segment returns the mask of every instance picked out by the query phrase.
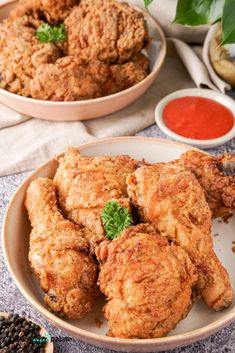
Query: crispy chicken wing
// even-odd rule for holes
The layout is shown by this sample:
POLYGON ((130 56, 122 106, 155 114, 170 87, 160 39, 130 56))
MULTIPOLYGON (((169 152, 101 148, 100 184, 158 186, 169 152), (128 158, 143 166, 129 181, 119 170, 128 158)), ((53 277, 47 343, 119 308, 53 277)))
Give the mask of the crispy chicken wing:
POLYGON ((115 93, 130 87, 144 79, 147 75, 149 62, 147 58, 142 55, 140 55, 133 58, 133 61, 120 65, 108 65, 100 61, 85 62, 78 58, 70 56, 61 58, 53 64, 47 64, 39 66, 33 79, 30 83, 30 92, 32 97, 38 99, 57 101, 70 101, 90 99, 108 95, 115 93))
POLYGON ((102 242, 96 252, 101 265, 99 277, 99 283, 101 290, 108 298, 108 302, 103 309, 109 325, 108 336, 127 338, 153 338, 165 336, 171 330, 188 314, 193 302, 193 288, 197 279, 197 271, 185 251, 179 247, 168 243, 167 239, 157 234, 153 227, 147 224, 139 224, 139 225, 127 228, 121 235, 111 242, 102 242))
POLYGON ((109 63, 123 63, 130 59, 134 54, 138 53, 145 47, 149 40, 147 27, 142 13, 125 3, 113 0, 81 0, 79 6, 73 8, 70 14, 65 20, 65 24, 68 34, 68 54, 77 56, 85 60, 100 60, 109 63))
POLYGON ((123 207, 130 208, 130 202, 127 195, 126 178, 128 174, 133 172, 137 167, 137 162, 128 156, 106 157, 89 157, 81 156, 77 148, 69 148, 59 160, 59 165, 54 180, 57 190, 60 206, 64 213, 68 218, 76 223, 84 226, 91 230, 92 236, 89 241, 93 250, 100 241, 104 240, 104 231, 101 217, 103 208, 108 200, 113 200, 117 202, 123 207))
POLYGON ((235 176, 227 176, 223 171, 222 164, 228 161, 235 163, 235 155, 229 154, 228 153, 219 157, 214 157, 210 155, 197 151, 192 150, 183 154, 178 162, 183 165, 194 173, 205 192, 207 200, 212 211, 213 217, 226 217, 232 214, 235 209, 235 176))
POLYGON ((89 247, 88 243, 85 239, 86 230, 79 229, 79 227, 70 222, 65 220, 57 207, 56 192, 54 184, 51 180, 42 178, 36 180, 31 183, 28 189, 25 203, 33 229, 30 236, 30 245, 29 260, 32 268, 39 280, 41 287, 46 294, 44 299, 46 303, 52 311, 65 316, 76 319, 83 317, 90 311, 94 299, 98 292, 96 284, 98 271, 96 264, 89 254, 89 247))
POLYGON ((180 246, 186 251, 197 268, 199 273, 197 288, 198 293, 207 304, 215 310, 220 310, 228 307, 231 303, 233 294, 229 277, 227 272, 223 267, 213 250, 211 231, 211 211, 206 201, 204 193, 200 185, 194 175, 183 167, 169 163, 142 167, 138 169, 131 175, 127 179, 128 189, 128 193, 132 201, 139 209, 143 221, 151 222, 161 234, 180 246))

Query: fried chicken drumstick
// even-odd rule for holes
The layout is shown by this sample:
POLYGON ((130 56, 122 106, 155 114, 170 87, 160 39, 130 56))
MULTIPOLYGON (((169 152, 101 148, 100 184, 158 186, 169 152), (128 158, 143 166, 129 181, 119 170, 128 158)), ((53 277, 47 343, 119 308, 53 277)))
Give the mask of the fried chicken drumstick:
POLYGON ((215 157, 201 152, 192 150, 187 152, 182 155, 178 162, 184 166, 192 172, 196 176, 198 180, 205 192, 207 200, 212 211, 213 217, 226 217, 232 214, 235 209, 235 176, 230 176, 226 175, 223 171, 223 164, 229 161, 235 163, 235 156, 231 154, 225 154, 219 157, 215 157))
POLYGON ((31 182, 28 189, 25 203, 33 229, 30 236, 30 244, 29 261, 34 272, 40 281, 41 287, 46 294, 44 299, 46 303, 53 312, 75 319, 84 317, 91 309, 95 297, 98 292, 96 284, 98 272, 97 266, 89 254, 89 245, 84 238, 84 234, 85 230, 80 229, 72 223, 64 219, 57 207, 56 192, 55 187, 52 181, 48 179, 41 178, 31 182))
POLYGON ((77 224, 87 227, 92 232, 93 236, 89 239, 92 249, 101 241, 105 239, 105 232, 103 226, 101 217, 103 208, 107 202, 111 200, 115 201, 125 208, 130 208, 130 201, 127 195, 126 177, 137 168, 137 161, 127 156, 105 157, 89 157, 81 156, 77 148, 69 148, 62 157, 59 158, 59 165, 54 180, 57 190, 60 207, 65 215, 71 220, 77 224))
POLYGON ((145 166, 138 169, 131 175, 127 179, 128 189, 128 193, 132 201, 138 208, 143 221, 152 223, 161 235, 165 236, 170 240, 179 245, 185 250, 198 270, 199 275, 197 283, 197 291, 207 305, 217 311, 228 307, 231 303, 233 295, 231 285, 227 271, 223 267, 213 250, 211 230, 211 211, 206 201, 204 193, 199 183, 193 174, 188 170, 178 165, 172 164, 160 164, 152 166, 145 166))
POLYGON ((101 263, 101 268, 99 276, 99 283, 101 290, 108 298, 108 302, 105 306, 104 313, 109 325, 108 336, 127 338, 155 338, 164 336, 171 330, 188 314, 193 302, 193 288, 197 279, 197 271, 185 251, 179 247, 168 242, 166 238, 159 235, 150 224, 140 224, 139 225, 127 228, 121 235, 111 242, 102 242, 96 252, 98 258, 101 263))

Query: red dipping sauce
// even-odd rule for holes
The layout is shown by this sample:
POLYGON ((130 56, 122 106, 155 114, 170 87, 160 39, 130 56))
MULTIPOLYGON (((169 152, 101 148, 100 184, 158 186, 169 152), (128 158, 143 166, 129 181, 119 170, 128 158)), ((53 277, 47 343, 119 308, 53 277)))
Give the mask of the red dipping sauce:
POLYGON ((169 129, 178 134, 187 138, 202 140, 214 139, 222 136, 228 133, 234 127, 234 114, 227 108, 221 104, 207 98, 189 96, 175 99, 168 103, 163 110, 163 118, 166 125, 169 129))

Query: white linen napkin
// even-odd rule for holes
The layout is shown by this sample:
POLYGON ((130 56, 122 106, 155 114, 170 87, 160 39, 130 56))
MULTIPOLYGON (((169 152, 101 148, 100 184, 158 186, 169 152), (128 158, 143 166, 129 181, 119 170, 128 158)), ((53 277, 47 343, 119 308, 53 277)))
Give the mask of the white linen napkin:
MULTIPOLYGON (((208 87, 212 89, 216 89, 215 85, 211 82, 206 69, 202 62, 191 47, 179 39, 171 38, 168 42, 168 52, 166 60, 159 76, 152 86, 140 99, 126 108, 120 111, 105 117, 82 122, 53 122, 40 120, 21 115, 0 104, 0 175, 5 175, 19 172, 35 168, 41 163, 53 155, 60 152, 69 145, 76 145, 99 138, 128 135, 133 135, 154 123, 154 113, 155 107, 159 100, 169 93, 179 89, 195 87, 208 87), (174 48, 172 43, 174 43, 176 50, 174 48), (185 68, 187 68, 189 75, 185 68)), ((207 28, 191 29, 190 32, 194 42, 200 42, 205 35, 207 28)), ((158 4, 163 2, 155 0, 150 7, 150 12, 157 18, 163 18, 161 14, 164 13, 164 7, 158 8, 158 4)), ((170 0, 169 8, 165 6, 165 12, 173 18, 166 18, 165 28, 169 28, 169 22, 173 19, 176 4, 175 0, 170 0)), ((178 26, 177 25, 176 36, 180 38, 180 29, 182 32, 182 36, 185 40, 186 29, 178 26)), ((143 6, 143 0, 131 0, 130 2, 138 6, 143 6)), ((173 29, 173 25, 171 28, 171 36, 173 29)))

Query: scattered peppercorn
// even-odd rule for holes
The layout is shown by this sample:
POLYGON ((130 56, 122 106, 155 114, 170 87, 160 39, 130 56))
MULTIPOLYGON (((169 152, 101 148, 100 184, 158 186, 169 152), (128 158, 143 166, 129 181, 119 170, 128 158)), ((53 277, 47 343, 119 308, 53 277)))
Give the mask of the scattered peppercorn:
POLYGON ((41 327, 38 325, 21 317, 17 314, 10 314, 8 317, 0 316, 0 353, 29 353, 45 353, 45 347, 47 342, 43 340, 40 334, 41 327))

